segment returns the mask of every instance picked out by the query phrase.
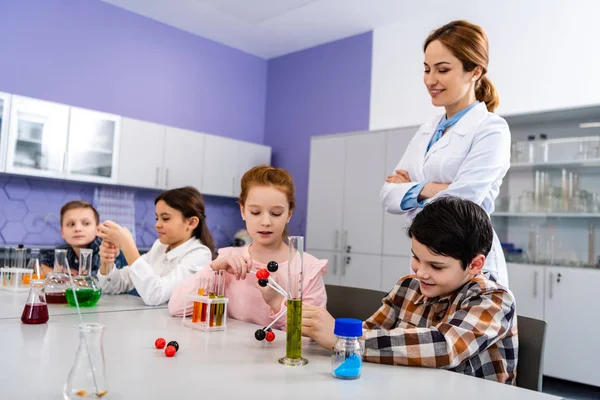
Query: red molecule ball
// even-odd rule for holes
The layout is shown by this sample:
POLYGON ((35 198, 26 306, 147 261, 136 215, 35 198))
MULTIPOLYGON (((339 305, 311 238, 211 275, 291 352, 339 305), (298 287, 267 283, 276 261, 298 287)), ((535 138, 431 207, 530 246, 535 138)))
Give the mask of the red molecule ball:
POLYGON ((173 346, 167 346, 165 350, 165 355, 168 357, 173 357, 176 353, 176 348, 173 346))
POLYGON ((155 346, 157 349, 161 349, 165 347, 166 343, 166 340, 163 338, 157 338, 155 342, 155 346))
POLYGON ((268 273, 270 272, 265 269, 261 269, 256 272, 256 277, 260 280, 267 280, 270 274, 268 273))
POLYGON ((267 342, 271 342, 275 339, 275 335, 272 331, 268 331, 266 334, 266 340, 267 342))

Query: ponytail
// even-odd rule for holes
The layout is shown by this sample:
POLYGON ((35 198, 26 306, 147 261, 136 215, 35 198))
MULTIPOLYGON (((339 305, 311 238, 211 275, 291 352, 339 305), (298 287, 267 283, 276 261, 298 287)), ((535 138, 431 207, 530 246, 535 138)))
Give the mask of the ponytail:
POLYGON ((475 91, 476 99, 480 101, 485 103, 487 108, 489 112, 493 112, 498 107, 499 103, 499 97, 496 88, 486 75, 484 75, 477 81, 475 91))

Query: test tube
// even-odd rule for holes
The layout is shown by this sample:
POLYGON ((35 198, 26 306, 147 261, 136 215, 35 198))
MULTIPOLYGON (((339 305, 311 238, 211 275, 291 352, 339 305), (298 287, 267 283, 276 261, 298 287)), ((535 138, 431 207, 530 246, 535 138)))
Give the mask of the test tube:
MULTIPOLYGON (((220 270, 217 277, 217 298, 224 298, 225 273, 226 271, 220 270)), ((223 318, 225 305, 222 303, 216 305, 216 326, 221 326, 223 318)))
MULTIPOLYGON (((196 323, 201 320, 202 306, 203 303, 196 301, 195 300, 193 305, 192 322, 196 323)), ((197 295, 202 296, 204 293, 206 285, 206 278, 198 278, 196 281, 196 291, 197 295)))
MULTIPOLYGON (((211 278, 211 281, 209 285, 209 299, 215 299, 217 290, 218 282, 218 275, 216 271, 213 271, 211 278)), ((211 303, 209 311, 209 326, 212 327, 214 326, 215 322, 216 304, 211 303)))

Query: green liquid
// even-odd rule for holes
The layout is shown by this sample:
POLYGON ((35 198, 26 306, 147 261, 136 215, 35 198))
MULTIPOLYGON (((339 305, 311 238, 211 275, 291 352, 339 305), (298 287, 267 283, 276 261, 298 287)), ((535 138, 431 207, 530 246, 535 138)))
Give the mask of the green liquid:
POLYGON ((299 300, 288 300, 287 305, 287 321, 286 344, 286 358, 291 359, 301 359, 302 341, 301 329, 302 325, 302 301, 298 299, 299 300))
MULTIPOLYGON (((224 312, 225 306, 224 304, 217 304, 216 307, 216 326, 220 326, 222 325, 224 312)), ((224 298, 224 296, 218 296, 218 298, 224 298)))
MULTIPOLYGON (((80 307, 92 307, 96 305, 101 296, 102 291, 98 289, 84 288, 75 289, 76 296, 80 307)), ((65 293, 68 304, 74 307, 76 306, 75 302, 74 293, 73 289, 67 289, 65 293)))

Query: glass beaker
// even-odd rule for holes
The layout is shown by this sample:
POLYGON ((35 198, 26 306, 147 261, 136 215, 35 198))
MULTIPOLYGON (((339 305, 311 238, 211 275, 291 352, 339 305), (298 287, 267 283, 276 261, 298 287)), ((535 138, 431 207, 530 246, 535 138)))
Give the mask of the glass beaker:
POLYGON ((31 280, 30 288, 27 300, 22 313, 21 320, 23 324, 42 324, 47 322, 49 318, 48 310, 44 290, 44 280, 39 279, 31 280))
POLYGON ((290 236, 288 239, 289 254, 288 269, 288 289, 287 312, 286 345, 286 356, 279 359, 279 363, 289 366, 301 366, 307 364, 308 360, 302 357, 302 335, 301 331, 302 325, 302 301, 303 279, 303 255, 304 245, 302 236, 290 236))
POLYGON ((69 277, 66 272, 68 267, 67 258, 67 250, 63 249, 57 249, 55 252, 55 259, 53 272, 46 277, 46 299, 49 304, 65 304, 67 303, 65 291, 70 285, 69 277))
POLYGON ((79 325, 79 344, 74 363, 70 371, 66 382, 63 389, 63 396, 65 400, 98 399, 106 395, 108 391, 105 367, 105 362, 103 350, 103 339, 104 325, 97 323, 83 323, 79 325))
POLYGON ((76 306, 75 296, 79 307, 94 307, 99 300, 102 292, 100 288, 98 280, 94 277, 90 275, 92 266, 92 261, 93 249, 80 249, 79 266, 79 271, 77 276, 73 278, 73 287, 66 289, 66 297, 68 304, 74 307, 76 306))

